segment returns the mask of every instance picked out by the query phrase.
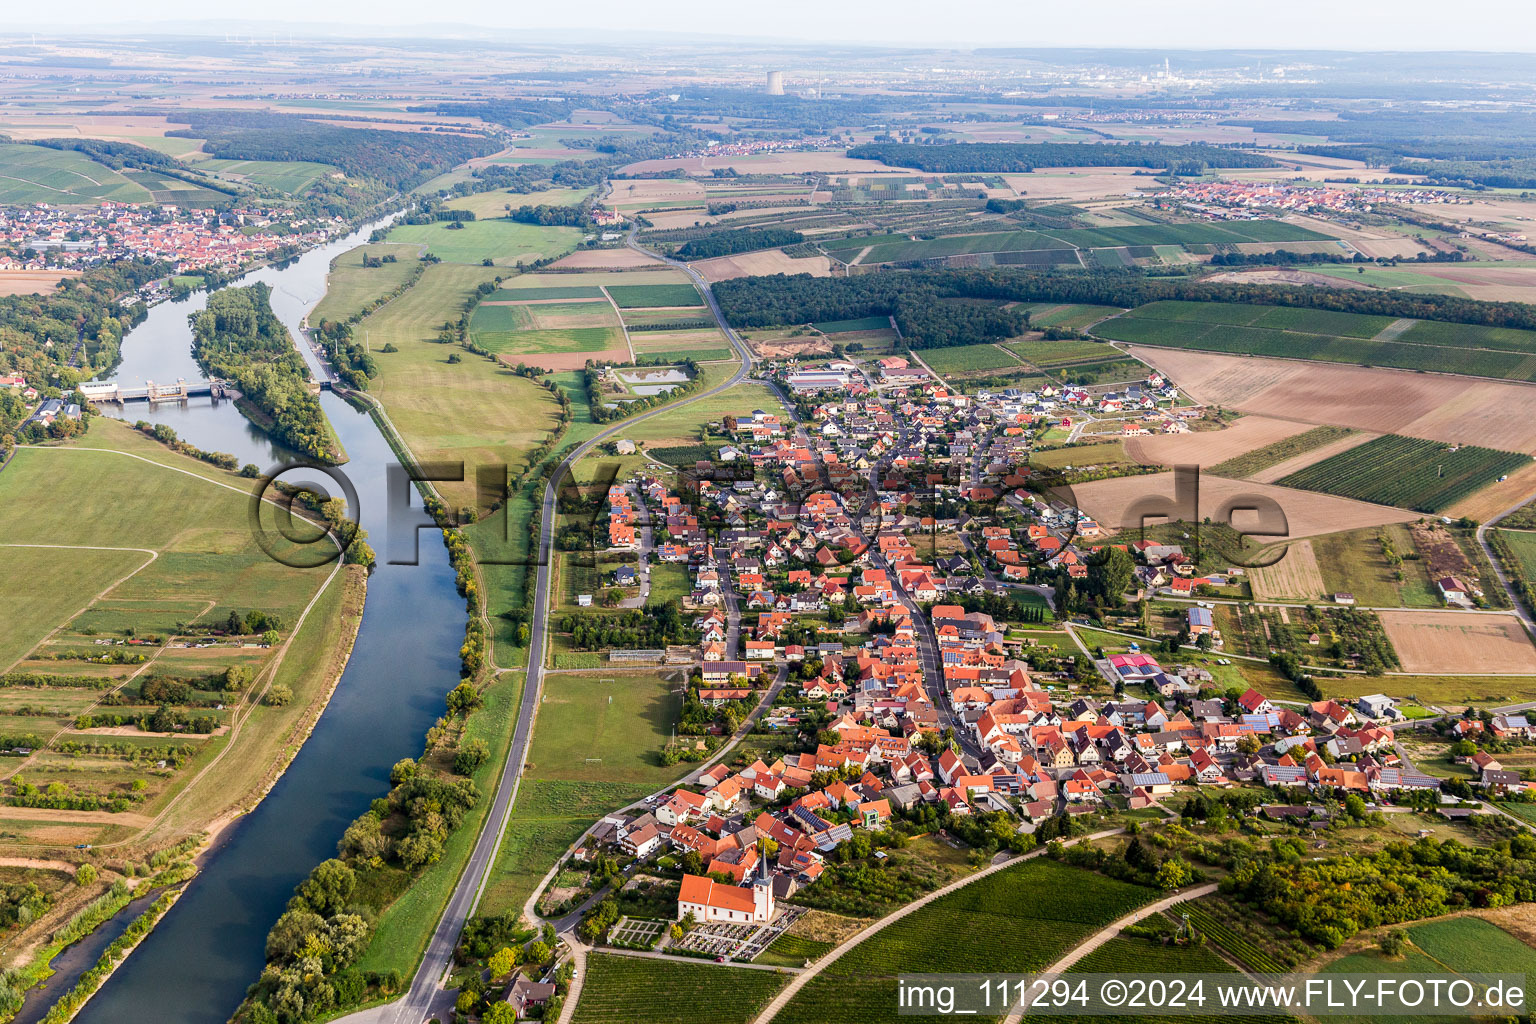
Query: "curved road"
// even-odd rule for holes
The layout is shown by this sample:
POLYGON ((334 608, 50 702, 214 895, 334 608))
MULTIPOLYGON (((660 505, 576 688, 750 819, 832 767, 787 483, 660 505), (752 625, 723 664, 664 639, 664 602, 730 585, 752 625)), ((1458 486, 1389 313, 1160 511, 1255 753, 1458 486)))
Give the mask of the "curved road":
MULTIPOLYGON (((433 1017, 449 1020, 453 1010, 451 994, 442 984, 451 965, 452 954, 465 922, 475 911, 484 890, 514 804, 525 763, 543 683, 543 665, 548 618, 550 579, 549 561, 553 546, 557 486, 578 460, 600 442, 648 418, 724 392, 746 378, 754 362, 750 351, 726 321, 707 281, 687 264, 660 256, 662 261, 686 272, 697 285, 742 364, 730 379, 714 388, 618 422, 578 445, 563 459, 547 484, 542 507, 534 618, 532 622, 527 674, 512 744, 485 823, 407 993, 397 1001, 339 1018, 347 1024, 419 1024, 433 1017)), ((627 246, 655 257, 635 241, 633 227, 626 240, 627 246)))

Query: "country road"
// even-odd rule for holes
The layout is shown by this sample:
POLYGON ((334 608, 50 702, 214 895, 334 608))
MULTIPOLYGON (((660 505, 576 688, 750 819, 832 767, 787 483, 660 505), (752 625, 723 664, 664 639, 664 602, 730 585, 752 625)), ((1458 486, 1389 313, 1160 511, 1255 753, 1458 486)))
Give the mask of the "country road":
MULTIPOLYGON (((486 885, 518 792, 542 692, 550 590, 550 559, 554 543, 555 510, 558 486, 579 459, 603 441, 647 419, 727 391, 748 376, 754 362, 750 351, 726 321, 706 280, 688 265, 663 257, 664 261, 687 272, 698 286, 741 363, 731 378, 716 387, 616 422, 572 449, 552 474, 545 490, 541 511, 534 617, 531 626, 527 676, 511 745, 486 821, 407 992, 397 1001, 338 1018, 348 1024, 419 1024, 431 1018, 452 1019, 453 994, 443 986, 457 941, 466 921, 475 912, 486 885)), ((632 228, 626 241, 631 248, 656 256, 637 244, 632 228)))
POLYGON ((1478 526, 1475 536, 1495 575, 1512 605, 1515 614, 1519 617, 1528 633, 1536 640, 1536 620, 1512 585, 1503 567, 1495 554, 1487 536, 1487 530, 1530 502, 1526 499, 1504 510, 1478 526))

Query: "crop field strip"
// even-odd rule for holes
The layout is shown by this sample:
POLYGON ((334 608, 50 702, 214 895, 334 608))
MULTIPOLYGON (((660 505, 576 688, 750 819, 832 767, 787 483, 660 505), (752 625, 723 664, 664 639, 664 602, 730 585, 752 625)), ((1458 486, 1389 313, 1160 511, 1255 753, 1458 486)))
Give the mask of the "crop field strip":
POLYGON ((923 359, 936 373, 951 374, 1017 367, 1022 365, 1007 352, 995 345, 983 343, 974 345, 949 347, 924 350, 920 353, 923 359))
POLYGON ((1528 463, 1531 456, 1468 445, 1453 449, 1440 442, 1388 434, 1308 466, 1277 481, 1282 485, 1431 513, 1437 512, 1528 463))
POLYGON ((1120 359, 1121 353, 1100 341, 1066 341, 1026 340, 1005 343, 1004 347, 1025 361, 1042 369, 1076 363, 1120 359))
MULTIPOLYGON (((1027 230, 946 236, 929 240, 912 240, 902 236, 880 238, 838 240, 842 242, 861 241, 872 248, 859 262, 863 264, 910 261, 965 254, 1113 248, 1137 246, 1300 241, 1330 241, 1331 237, 1301 226, 1275 221, 1258 221, 1219 225, 1205 224, 1147 225, 1058 230, 1047 233, 1027 230)), ((856 246, 838 244, 836 248, 823 246, 846 260, 858 251, 856 246)))
POLYGON ((652 284, 648 285, 608 285, 605 289, 620 309, 665 307, 700 307, 704 305, 702 297, 691 284, 652 284))
POLYGON ((1206 471, 1216 475, 1242 478, 1279 464, 1289 459, 1317 449, 1354 433, 1351 428, 1325 425, 1280 440, 1229 459, 1210 467, 1206 471))
POLYGON ((1091 933, 1157 896, 1154 891, 1039 858, 997 872, 939 899, 896 922, 851 949, 805 985, 774 1017, 775 1024, 820 1024, 832 1020, 854 1024, 881 1024, 894 1018, 898 974, 961 972, 1025 973, 1044 968, 1091 933))
POLYGON ((1393 330, 1397 318, 1292 307, 1174 301, 1150 303, 1096 326, 1093 333, 1110 340, 1169 347, 1247 355, 1268 356, 1469 375, 1536 383, 1536 332, 1433 321, 1416 321, 1400 334, 1393 330))

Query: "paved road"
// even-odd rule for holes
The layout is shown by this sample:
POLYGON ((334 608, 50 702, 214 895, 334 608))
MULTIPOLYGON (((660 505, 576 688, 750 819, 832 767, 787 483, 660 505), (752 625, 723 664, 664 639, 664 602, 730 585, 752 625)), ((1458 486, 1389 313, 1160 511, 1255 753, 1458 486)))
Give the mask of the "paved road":
POLYGON ((1490 564, 1495 575, 1514 609, 1514 613, 1519 617, 1527 631, 1536 637, 1536 620, 1516 592, 1486 536, 1487 530, 1529 502, 1529 497, 1492 517, 1486 522, 1479 525, 1476 531, 1476 538, 1490 564))
MULTIPOLYGON (((667 258, 666 262, 686 271, 697 284, 742 364, 729 380, 713 388, 617 422, 571 450, 550 478, 543 498, 536 589, 526 681, 511 746, 486 822, 407 993, 399 1001, 340 1018, 348 1024, 420 1024, 432 1017, 451 1019, 453 995, 442 984, 451 963, 452 953, 466 920, 473 914, 486 885, 518 792, 542 688, 550 586, 550 557, 553 547, 557 486, 578 459, 607 438, 653 416, 721 393, 738 384, 750 372, 753 362, 750 351, 725 321, 707 281, 689 266, 667 258)), ((635 242, 633 229, 627 243, 632 247, 647 252, 635 242)))

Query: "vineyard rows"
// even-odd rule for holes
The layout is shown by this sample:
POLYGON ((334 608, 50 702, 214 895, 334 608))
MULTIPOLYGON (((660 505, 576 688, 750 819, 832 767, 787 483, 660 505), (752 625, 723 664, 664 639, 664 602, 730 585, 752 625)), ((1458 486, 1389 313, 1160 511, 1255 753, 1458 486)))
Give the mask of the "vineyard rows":
POLYGON ((1438 512, 1527 463, 1529 456, 1468 445, 1455 448, 1440 442, 1388 434, 1301 469, 1277 481, 1283 485, 1430 513, 1438 512))
POLYGON ((654 1024, 744 1024, 755 1016, 789 978, 783 973, 596 953, 589 955, 587 973, 574 1015, 574 1024, 632 1024, 639 1019, 654 1024))

